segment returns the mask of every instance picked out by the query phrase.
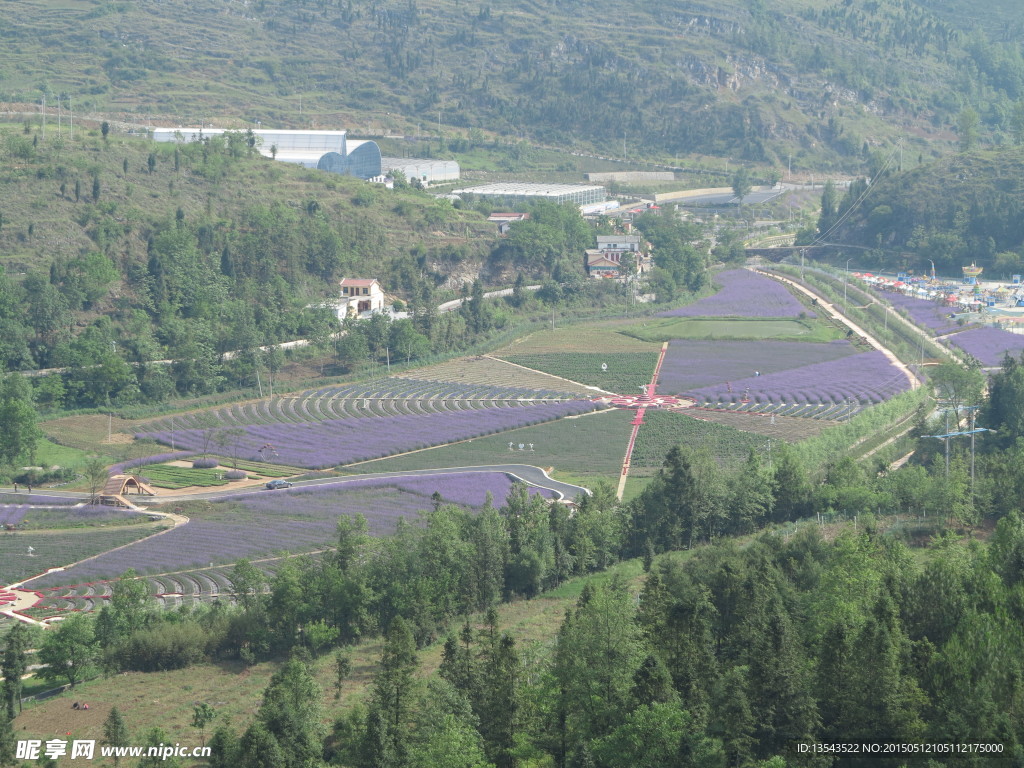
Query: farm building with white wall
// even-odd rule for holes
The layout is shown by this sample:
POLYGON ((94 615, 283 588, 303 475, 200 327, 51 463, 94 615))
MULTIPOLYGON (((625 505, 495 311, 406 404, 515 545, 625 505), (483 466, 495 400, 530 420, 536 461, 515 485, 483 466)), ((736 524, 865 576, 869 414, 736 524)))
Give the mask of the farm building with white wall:
MULTIPOLYGON (((261 130, 252 130, 258 152, 265 156, 315 169, 367 179, 381 175, 381 152, 376 142, 368 140, 347 140, 347 131, 305 130, 261 130)), ((153 139, 159 142, 194 142, 213 136, 219 136, 230 132, 223 129, 205 128, 154 128, 153 139)), ((249 131, 229 131, 247 136, 249 131)))
POLYGON ((382 170, 385 175, 394 170, 401 171, 410 182, 416 177, 424 184, 440 183, 459 180, 460 174, 460 167, 457 161, 451 160, 444 160, 413 158, 382 157, 382 170))

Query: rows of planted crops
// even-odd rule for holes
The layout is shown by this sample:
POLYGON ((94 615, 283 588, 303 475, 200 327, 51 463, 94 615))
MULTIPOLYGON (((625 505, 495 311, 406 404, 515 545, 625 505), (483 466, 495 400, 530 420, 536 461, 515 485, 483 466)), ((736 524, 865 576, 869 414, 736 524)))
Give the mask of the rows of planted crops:
POLYGON ((149 422, 138 428, 140 434, 186 429, 217 427, 244 427, 285 423, 304 424, 330 420, 445 413, 473 412, 480 409, 525 407, 538 402, 557 402, 572 398, 566 392, 549 389, 539 390, 516 387, 465 384, 393 377, 375 382, 323 388, 298 394, 231 405, 199 413, 165 418, 149 422))

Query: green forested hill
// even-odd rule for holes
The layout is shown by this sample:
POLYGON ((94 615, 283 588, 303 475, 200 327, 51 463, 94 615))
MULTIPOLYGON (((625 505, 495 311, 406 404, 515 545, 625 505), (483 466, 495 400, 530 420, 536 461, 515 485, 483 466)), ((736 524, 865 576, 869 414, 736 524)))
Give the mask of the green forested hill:
POLYGON ((239 134, 178 147, 77 129, 74 138, 19 127, 0 133, 0 184, 4 201, 0 216, 0 371, 66 366, 85 372, 74 385, 96 390, 85 399, 56 392, 42 400, 78 404, 163 399, 174 386, 182 394, 212 391, 220 380, 212 361, 225 350, 253 351, 259 345, 300 337, 318 337, 337 328, 333 314, 307 307, 338 295, 337 279, 347 275, 379 278, 389 294, 430 304, 432 292, 465 260, 472 278, 496 241, 496 231, 477 210, 457 211, 449 202, 409 188, 390 190, 349 177, 308 170, 259 156, 239 134), (175 366, 171 382, 165 366, 129 368, 129 364, 165 359, 191 360, 192 368, 175 366))
POLYGON ((855 170, 864 155, 896 134, 909 133, 921 148, 950 141, 958 112, 971 105, 981 116, 985 136, 998 139, 1009 134, 1013 102, 1024 96, 1024 65, 1011 24, 973 34, 966 26, 1003 11, 1005 0, 801 0, 647 3, 628 6, 603 0, 524 0, 500 5, 454 0, 259 0, 250 3, 168 0, 11 0, 0 24, 0 99, 24 105, 69 95, 77 110, 140 123, 176 124, 260 120, 265 127, 343 127, 376 133, 440 131, 478 140, 476 129, 529 140, 610 151, 627 145, 668 159, 695 152, 786 165, 792 155, 795 170, 831 164, 855 170))
POLYGON ((1024 150, 1014 148, 998 151, 977 151, 955 154, 901 173, 883 175, 867 193, 862 182, 855 184, 831 216, 825 215, 823 230, 842 216, 846 208, 863 195, 862 200, 829 240, 877 248, 893 265, 902 258, 916 262, 908 266, 927 267, 930 258, 941 272, 955 273, 964 264, 974 261, 1001 275, 1019 271, 1024 247, 1024 150))

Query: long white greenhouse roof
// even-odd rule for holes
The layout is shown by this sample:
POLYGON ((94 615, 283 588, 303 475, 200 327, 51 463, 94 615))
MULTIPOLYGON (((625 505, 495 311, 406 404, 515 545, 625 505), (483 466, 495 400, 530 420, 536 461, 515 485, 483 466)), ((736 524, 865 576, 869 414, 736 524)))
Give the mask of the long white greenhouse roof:
POLYGON ((509 196, 559 196, 587 191, 604 191, 605 187, 598 185, 564 184, 554 183, 523 182, 497 182, 452 191, 456 194, 468 193, 486 195, 509 196))

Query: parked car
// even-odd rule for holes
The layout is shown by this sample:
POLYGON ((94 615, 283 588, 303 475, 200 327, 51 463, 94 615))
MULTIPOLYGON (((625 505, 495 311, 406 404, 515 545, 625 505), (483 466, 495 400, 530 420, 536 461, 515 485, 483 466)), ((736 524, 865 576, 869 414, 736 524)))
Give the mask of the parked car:
POLYGON ((282 479, 275 479, 266 483, 265 486, 268 489, 272 490, 289 488, 293 486, 293 483, 282 479))

